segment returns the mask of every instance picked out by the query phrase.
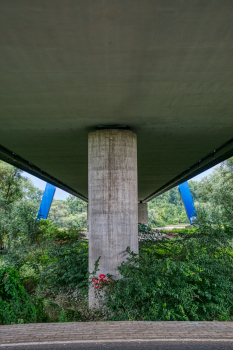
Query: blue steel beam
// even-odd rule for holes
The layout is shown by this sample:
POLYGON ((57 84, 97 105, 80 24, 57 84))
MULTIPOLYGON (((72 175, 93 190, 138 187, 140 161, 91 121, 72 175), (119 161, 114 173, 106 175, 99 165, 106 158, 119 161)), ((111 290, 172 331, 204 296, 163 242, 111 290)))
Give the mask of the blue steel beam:
POLYGON ((52 202, 56 189, 56 187, 55 186, 48 183, 47 182, 43 195, 40 206, 37 218, 37 220, 43 219, 47 219, 52 202))
POLYGON ((190 222, 190 224, 193 224, 197 216, 195 208, 194 203, 189 186, 187 181, 178 186, 179 191, 186 211, 186 213, 190 222))

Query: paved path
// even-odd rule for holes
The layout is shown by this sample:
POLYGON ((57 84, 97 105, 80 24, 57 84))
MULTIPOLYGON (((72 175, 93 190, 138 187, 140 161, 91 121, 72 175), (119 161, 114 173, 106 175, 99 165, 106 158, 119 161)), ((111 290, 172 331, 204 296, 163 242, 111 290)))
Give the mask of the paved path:
POLYGON ((185 341, 175 342, 164 342, 154 341, 152 342, 120 342, 116 343, 116 342, 111 343, 107 342, 86 343, 66 344, 46 344, 30 345, 29 344, 10 346, 6 345, 0 349, 3 350, 65 350, 233 350, 233 342, 198 342, 190 342, 185 341))
POLYGON ((0 326, 0 347, 10 346, 37 345, 68 344, 66 345, 86 343, 98 343, 102 342, 106 343, 139 342, 147 343, 152 342, 172 342, 174 343, 182 341, 189 342, 212 342, 231 343, 233 347, 233 322, 127 322, 89 322, 63 323, 33 324, 0 326))

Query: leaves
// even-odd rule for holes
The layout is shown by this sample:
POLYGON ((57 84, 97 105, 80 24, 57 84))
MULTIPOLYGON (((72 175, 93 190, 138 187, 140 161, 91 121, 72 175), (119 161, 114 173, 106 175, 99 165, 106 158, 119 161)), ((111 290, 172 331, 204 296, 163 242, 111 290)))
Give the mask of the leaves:
POLYGON ((55 246, 48 250, 48 261, 47 265, 43 268, 43 279, 49 288, 70 287, 75 287, 77 286, 81 288, 85 287, 86 288, 88 284, 88 246, 87 242, 80 240, 80 241, 73 243, 70 245, 59 245, 55 246))
POLYGON ((162 238, 152 241, 140 242, 140 255, 136 255, 128 249, 130 256, 127 263, 122 263, 119 270, 122 277, 108 286, 109 293, 104 296, 104 304, 112 315, 111 320, 145 320, 160 321, 165 320, 182 321, 232 320, 233 316, 233 293, 232 242, 223 230, 203 225, 197 231, 183 237, 179 236, 170 240, 162 238))
POLYGON ((0 324, 25 323, 31 322, 42 321, 45 316, 43 310, 43 306, 39 300, 32 300, 27 293, 24 288, 20 283, 19 276, 16 270, 15 270, 10 267, 0 267, 0 324))

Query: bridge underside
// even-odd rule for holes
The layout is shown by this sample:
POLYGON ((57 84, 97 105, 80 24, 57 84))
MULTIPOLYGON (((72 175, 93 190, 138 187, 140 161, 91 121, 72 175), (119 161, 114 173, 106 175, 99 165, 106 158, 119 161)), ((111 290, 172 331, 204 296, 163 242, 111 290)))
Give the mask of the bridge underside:
POLYGON ((0 107, 0 157, 86 200, 88 196, 88 161, 87 138, 89 132, 104 124, 111 128, 115 125, 126 126, 137 135, 138 153, 138 199, 146 201, 165 190, 184 181, 233 154, 233 63, 233 4, 231 0, 200 1, 138 0, 92 1, 58 0, 1 0, 0 5, 0 62, 1 66, 0 107))

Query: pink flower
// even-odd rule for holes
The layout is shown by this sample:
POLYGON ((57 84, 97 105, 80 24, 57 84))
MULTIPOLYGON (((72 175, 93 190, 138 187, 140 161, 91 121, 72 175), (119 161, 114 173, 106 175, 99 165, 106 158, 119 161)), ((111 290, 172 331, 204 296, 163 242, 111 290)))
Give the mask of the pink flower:
POLYGON ((106 276, 104 274, 100 274, 99 277, 100 279, 104 279, 106 276))

